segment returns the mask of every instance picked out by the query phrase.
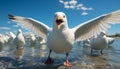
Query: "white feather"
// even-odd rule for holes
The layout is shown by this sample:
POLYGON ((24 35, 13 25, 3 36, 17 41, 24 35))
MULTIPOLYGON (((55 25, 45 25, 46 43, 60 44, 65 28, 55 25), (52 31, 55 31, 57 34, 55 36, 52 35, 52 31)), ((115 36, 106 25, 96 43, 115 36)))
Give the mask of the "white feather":
POLYGON ((31 18, 27 18, 19 16, 13 16, 14 19, 11 19, 16 22, 17 22, 17 24, 22 26, 24 28, 28 30, 31 30, 35 32, 35 33, 40 35, 41 37, 46 38, 47 34, 47 33, 50 29, 48 26, 43 23, 38 21, 31 18))
POLYGON ((120 10, 118 10, 118 11, 110 13, 111 14, 106 14, 95 18, 84 23, 77 26, 73 28, 75 35, 75 39, 81 41, 92 37, 98 34, 104 30, 105 32, 109 27, 110 29, 110 24, 113 24, 120 23, 120 10))

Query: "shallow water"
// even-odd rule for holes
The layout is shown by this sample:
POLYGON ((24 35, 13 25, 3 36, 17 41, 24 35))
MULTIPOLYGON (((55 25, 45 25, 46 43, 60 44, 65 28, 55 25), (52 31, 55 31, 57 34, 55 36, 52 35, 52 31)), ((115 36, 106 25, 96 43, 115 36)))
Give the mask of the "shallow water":
POLYGON ((54 63, 51 65, 45 65, 44 63, 47 58, 49 50, 46 45, 47 44, 37 45, 29 45, 29 43, 25 43, 27 44, 23 47, 25 48, 18 49, 13 45, 8 44, 2 47, 0 47, 0 69, 27 69, 25 68, 32 69, 120 69, 120 38, 116 38, 115 42, 109 46, 104 50, 103 51, 103 55, 100 54, 99 51, 94 51, 94 53, 92 56, 90 52, 90 47, 83 46, 82 44, 76 43, 75 44, 72 50, 69 54, 69 59, 73 66, 71 67, 67 67, 63 66, 63 62, 65 61, 65 53, 61 54, 57 54, 53 52, 52 51, 51 56, 54 60, 54 63))

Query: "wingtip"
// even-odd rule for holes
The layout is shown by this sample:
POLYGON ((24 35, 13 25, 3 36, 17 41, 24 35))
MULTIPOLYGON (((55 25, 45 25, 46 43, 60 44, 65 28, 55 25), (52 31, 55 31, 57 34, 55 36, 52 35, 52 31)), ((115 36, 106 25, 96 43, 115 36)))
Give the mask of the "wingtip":
POLYGON ((15 20, 13 19, 15 19, 13 15, 9 14, 8 15, 9 19, 15 20))

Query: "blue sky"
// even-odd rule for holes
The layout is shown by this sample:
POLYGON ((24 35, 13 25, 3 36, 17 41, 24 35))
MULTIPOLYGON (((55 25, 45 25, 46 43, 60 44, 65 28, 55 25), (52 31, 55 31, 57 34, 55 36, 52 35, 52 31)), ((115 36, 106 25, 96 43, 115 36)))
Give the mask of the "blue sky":
MULTIPOLYGON (((15 33, 19 28, 22 29, 21 27, 16 25, 16 24, 11 22, 8 18, 8 14, 19 15, 19 16, 30 17, 37 20, 42 22, 51 27, 53 22, 54 14, 55 12, 60 11, 64 12, 67 16, 68 22, 69 22, 69 26, 70 28, 74 27, 79 24, 96 17, 101 15, 104 14, 112 12, 120 9, 120 0, 0 0, 0 33, 10 32, 11 31, 15 33)), ((120 33, 120 24, 116 24, 118 25, 111 25, 111 28, 106 32, 109 34, 120 33)), ((24 33, 25 32, 27 31, 23 29, 24 33)))

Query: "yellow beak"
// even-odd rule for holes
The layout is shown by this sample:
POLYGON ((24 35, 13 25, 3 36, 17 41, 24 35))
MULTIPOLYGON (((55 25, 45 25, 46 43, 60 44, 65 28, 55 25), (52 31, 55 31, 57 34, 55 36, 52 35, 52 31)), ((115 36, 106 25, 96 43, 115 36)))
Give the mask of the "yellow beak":
MULTIPOLYGON (((60 30, 61 26, 61 24, 57 24, 57 29, 60 30)), ((58 16, 57 19, 58 20, 62 20, 63 19, 62 16, 58 16)))

